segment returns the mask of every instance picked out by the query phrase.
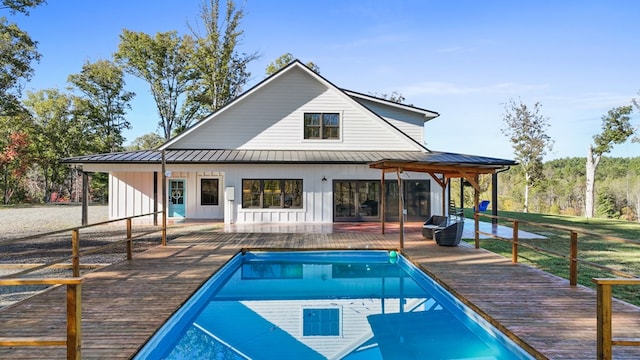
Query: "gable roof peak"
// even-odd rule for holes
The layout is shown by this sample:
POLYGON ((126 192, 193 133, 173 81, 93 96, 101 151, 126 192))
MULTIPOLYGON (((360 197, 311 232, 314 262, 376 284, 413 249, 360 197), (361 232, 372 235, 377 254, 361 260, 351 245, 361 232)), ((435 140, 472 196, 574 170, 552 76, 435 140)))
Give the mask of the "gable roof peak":
POLYGON ((299 60, 300 59, 296 59, 288 64, 238 96, 221 108, 210 114, 177 136, 171 139, 159 147, 158 150, 164 150, 170 148, 183 139, 196 131, 214 118, 224 113, 229 109, 244 99, 261 90, 281 77, 285 74, 296 69, 303 71, 313 79, 336 92, 346 100, 354 104, 378 119, 390 127, 396 132, 407 140, 416 145, 418 149, 430 151, 424 145, 419 143, 390 123, 385 119, 354 99, 354 93, 349 94, 345 91, 314 71, 299 60))

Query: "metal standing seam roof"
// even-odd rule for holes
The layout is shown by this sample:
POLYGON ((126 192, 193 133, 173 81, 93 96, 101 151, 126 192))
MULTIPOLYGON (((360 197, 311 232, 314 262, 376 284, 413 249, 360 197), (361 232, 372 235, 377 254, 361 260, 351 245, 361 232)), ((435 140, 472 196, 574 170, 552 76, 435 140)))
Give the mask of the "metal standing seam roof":
MULTIPOLYGON (((165 163, 170 164, 210 164, 215 163, 256 164, 366 164, 387 161, 432 164, 501 167, 515 165, 514 161, 510 160, 471 155, 443 152, 403 151, 326 151, 278 150, 260 150, 182 149, 165 150, 165 163)), ((62 159, 60 163, 73 164, 161 164, 161 151, 155 150, 142 150, 128 152, 99 154, 73 157, 62 159)))

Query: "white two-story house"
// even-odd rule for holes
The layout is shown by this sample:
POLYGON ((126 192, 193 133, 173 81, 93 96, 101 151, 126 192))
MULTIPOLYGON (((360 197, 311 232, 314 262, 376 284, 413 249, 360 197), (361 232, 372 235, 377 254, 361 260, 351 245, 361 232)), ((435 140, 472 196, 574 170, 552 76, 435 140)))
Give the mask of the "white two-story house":
POLYGON ((448 182, 439 181, 435 172, 405 172, 401 174, 402 186, 398 186, 397 174, 372 168, 370 164, 384 160, 441 164, 454 167, 458 164, 484 166, 496 170, 512 165, 514 161, 431 151, 424 146, 425 123, 439 116, 437 112, 393 102, 339 88, 298 61, 294 61, 157 149, 119 153, 101 154, 62 159, 67 163, 82 167, 83 172, 105 172, 109 174, 109 215, 114 219, 162 210, 162 189, 166 188, 168 198, 167 215, 169 219, 207 219, 235 223, 328 223, 344 221, 365 221, 398 220, 399 206, 381 206, 381 200, 388 204, 398 204, 398 189, 402 189, 407 220, 421 221, 433 214, 442 214, 448 182))

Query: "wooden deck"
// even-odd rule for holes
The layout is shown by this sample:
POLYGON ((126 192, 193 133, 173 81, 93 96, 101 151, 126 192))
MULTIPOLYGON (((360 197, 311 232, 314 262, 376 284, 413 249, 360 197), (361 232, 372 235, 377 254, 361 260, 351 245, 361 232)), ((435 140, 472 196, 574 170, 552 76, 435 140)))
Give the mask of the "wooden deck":
MULTIPOLYGON (((138 255, 131 261, 122 262, 87 275, 82 288, 82 354, 84 359, 126 359, 133 355, 165 320, 213 273, 241 248, 334 249, 392 249, 398 247, 398 234, 392 230, 390 234, 382 235, 371 232, 298 233, 292 234, 266 233, 229 233, 201 231, 175 239, 165 248, 159 247, 138 255)), ((596 292, 583 287, 570 287, 567 281, 523 265, 514 265, 508 260, 488 252, 462 246, 454 248, 440 247, 411 231, 406 233, 404 254, 468 304, 487 317, 499 327, 508 330, 519 343, 538 352, 538 358, 563 359, 596 359, 596 292)), ((41 336, 63 338, 65 334, 65 288, 59 287, 4 309, 0 313, 0 337, 41 336)), ((614 337, 640 337, 640 308, 614 301, 614 337)), ((0 348, 0 358, 23 359, 61 359, 66 357, 65 348, 0 348)), ((640 348, 614 347, 614 359, 640 359, 640 348)))

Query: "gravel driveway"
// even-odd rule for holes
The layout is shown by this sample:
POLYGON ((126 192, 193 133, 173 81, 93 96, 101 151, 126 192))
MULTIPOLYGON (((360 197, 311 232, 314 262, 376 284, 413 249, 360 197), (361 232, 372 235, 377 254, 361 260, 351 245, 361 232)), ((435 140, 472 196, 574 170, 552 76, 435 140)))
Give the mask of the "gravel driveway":
MULTIPOLYGON (((81 225, 82 207, 79 205, 55 204, 57 205, 18 207, 4 207, 0 208, 0 242, 4 239, 26 236, 28 235, 53 231, 79 226, 81 225)), ((104 205, 93 205, 88 207, 88 217, 89 223, 94 223, 108 220, 108 206, 104 205)))
MULTIPOLYGON (((0 207, 0 277, 24 270, 24 264, 42 264, 66 257, 71 256, 71 232, 67 231, 52 235, 24 240, 15 240, 28 236, 72 228, 81 225, 82 209, 80 205, 55 205, 44 206, 12 207, 0 207)), ((124 222, 115 223, 80 229, 80 264, 112 264, 126 259, 126 246, 124 242, 114 243, 126 238, 126 226, 124 222), (89 256, 81 253, 109 244, 114 245, 89 256)), ((132 234, 134 238, 133 253, 138 253, 161 244, 160 227, 133 225, 132 234), (142 235, 150 231, 155 231, 149 234, 142 235)), ((0 286, 0 308, 31 295, 45 287, 0 286)), ((88 210, 89 225, 108 220, 108 205, 91 205, 88 210)), ((67 277, 72 274, 69 269, 59 269, 47 268, 20 277, 67 277)), ((213 224, 200 224, 192 226, 176 226, 168 228, 167 237, 170 240, 191 231, 204 227, 211 229, 213 224)), ((93 267, 82 271, 92 271, 93 267)), ((70 260, 63 262, 69 264, 70 260)))

